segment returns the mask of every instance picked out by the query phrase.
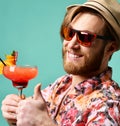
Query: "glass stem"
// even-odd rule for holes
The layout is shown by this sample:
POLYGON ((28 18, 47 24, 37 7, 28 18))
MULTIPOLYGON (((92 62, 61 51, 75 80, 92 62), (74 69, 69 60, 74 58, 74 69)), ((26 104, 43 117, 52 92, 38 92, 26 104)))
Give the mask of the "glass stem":
POLYGON ((18 94, 22 100, 22 89, 20 87, 18 90, 18 94))

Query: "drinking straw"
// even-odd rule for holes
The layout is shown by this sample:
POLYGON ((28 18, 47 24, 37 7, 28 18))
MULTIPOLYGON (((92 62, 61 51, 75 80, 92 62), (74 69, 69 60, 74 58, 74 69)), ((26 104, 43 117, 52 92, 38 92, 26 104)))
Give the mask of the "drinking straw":
POLYGON ((0 58, 0 61, 4 64, 2 65, 6 66, 5 62, 0 58))

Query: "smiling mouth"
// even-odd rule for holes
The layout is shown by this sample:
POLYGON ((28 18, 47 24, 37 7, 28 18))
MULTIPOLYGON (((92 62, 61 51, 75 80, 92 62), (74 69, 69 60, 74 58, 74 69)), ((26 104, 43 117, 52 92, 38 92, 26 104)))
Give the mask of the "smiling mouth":
POLYGON ((67 51, 67 55, 69 58, 76 59, 81 58, 83 55, 78 54, 80 55, 76 54, 75 54, 68 52, 67 51))

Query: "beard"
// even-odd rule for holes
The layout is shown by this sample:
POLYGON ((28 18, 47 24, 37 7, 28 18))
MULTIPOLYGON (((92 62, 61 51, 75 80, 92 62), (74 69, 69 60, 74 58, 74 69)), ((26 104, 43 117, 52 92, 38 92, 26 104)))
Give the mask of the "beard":
POLYGON ((67 62, 67 51, 65 51, 64 47, 62 50, 63 62, 64 70, 69 74, 78 75, 87 76, 92 75, 98 71, 100 69, 104 54, 104 51, 105 47, 102 47, 99 52, 95 53, 89 58, 85 55, 84 56, 84 63, 82 62, 77 63, 75 62, 67 62))

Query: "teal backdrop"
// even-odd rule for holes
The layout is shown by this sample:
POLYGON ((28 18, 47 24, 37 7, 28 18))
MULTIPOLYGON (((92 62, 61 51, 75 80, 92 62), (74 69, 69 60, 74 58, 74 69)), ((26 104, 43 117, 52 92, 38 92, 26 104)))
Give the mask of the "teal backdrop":
MULTIPOLYGON (((0 56, 3 60, 5 58, 5 54, 9 54, 14 50, 18 51, 18 59, 17 64, 31 64, 36 65, 38 66, 39 72, 38 76, 34 79, 30 81, 28 87, 23 91, 26 96, 30 96, 33 94, 33 90, 35 85, 40 82, 42 83, 42 88, 44 88, 49 84, 53 82, 56 78, 66 73, 64 72, 63 68, 62 63, 61 49, 62 45, 59 35, 59 31, 62 20, 64 16, 66 6, 70 5, 71 4, 76 4, 85 2, 85 0, 0 0, 0 56)), ((17 89, 13 88, 10 80, 8 80, 1 75, 0 76, 0 106, 1 108, 2 101, 5 97, 7 95, 13 93, 13 94, 17 94, 17 89)), ((120 83, 120 52, 116 52, 113 56, 111 61, 110 61, 109 65, 113 67, 113 77, 116 81, 116 82, 120 83)), ((0 112, 0 126, 8 126, 8 125, 2 116, 1 110, 0 112)))

